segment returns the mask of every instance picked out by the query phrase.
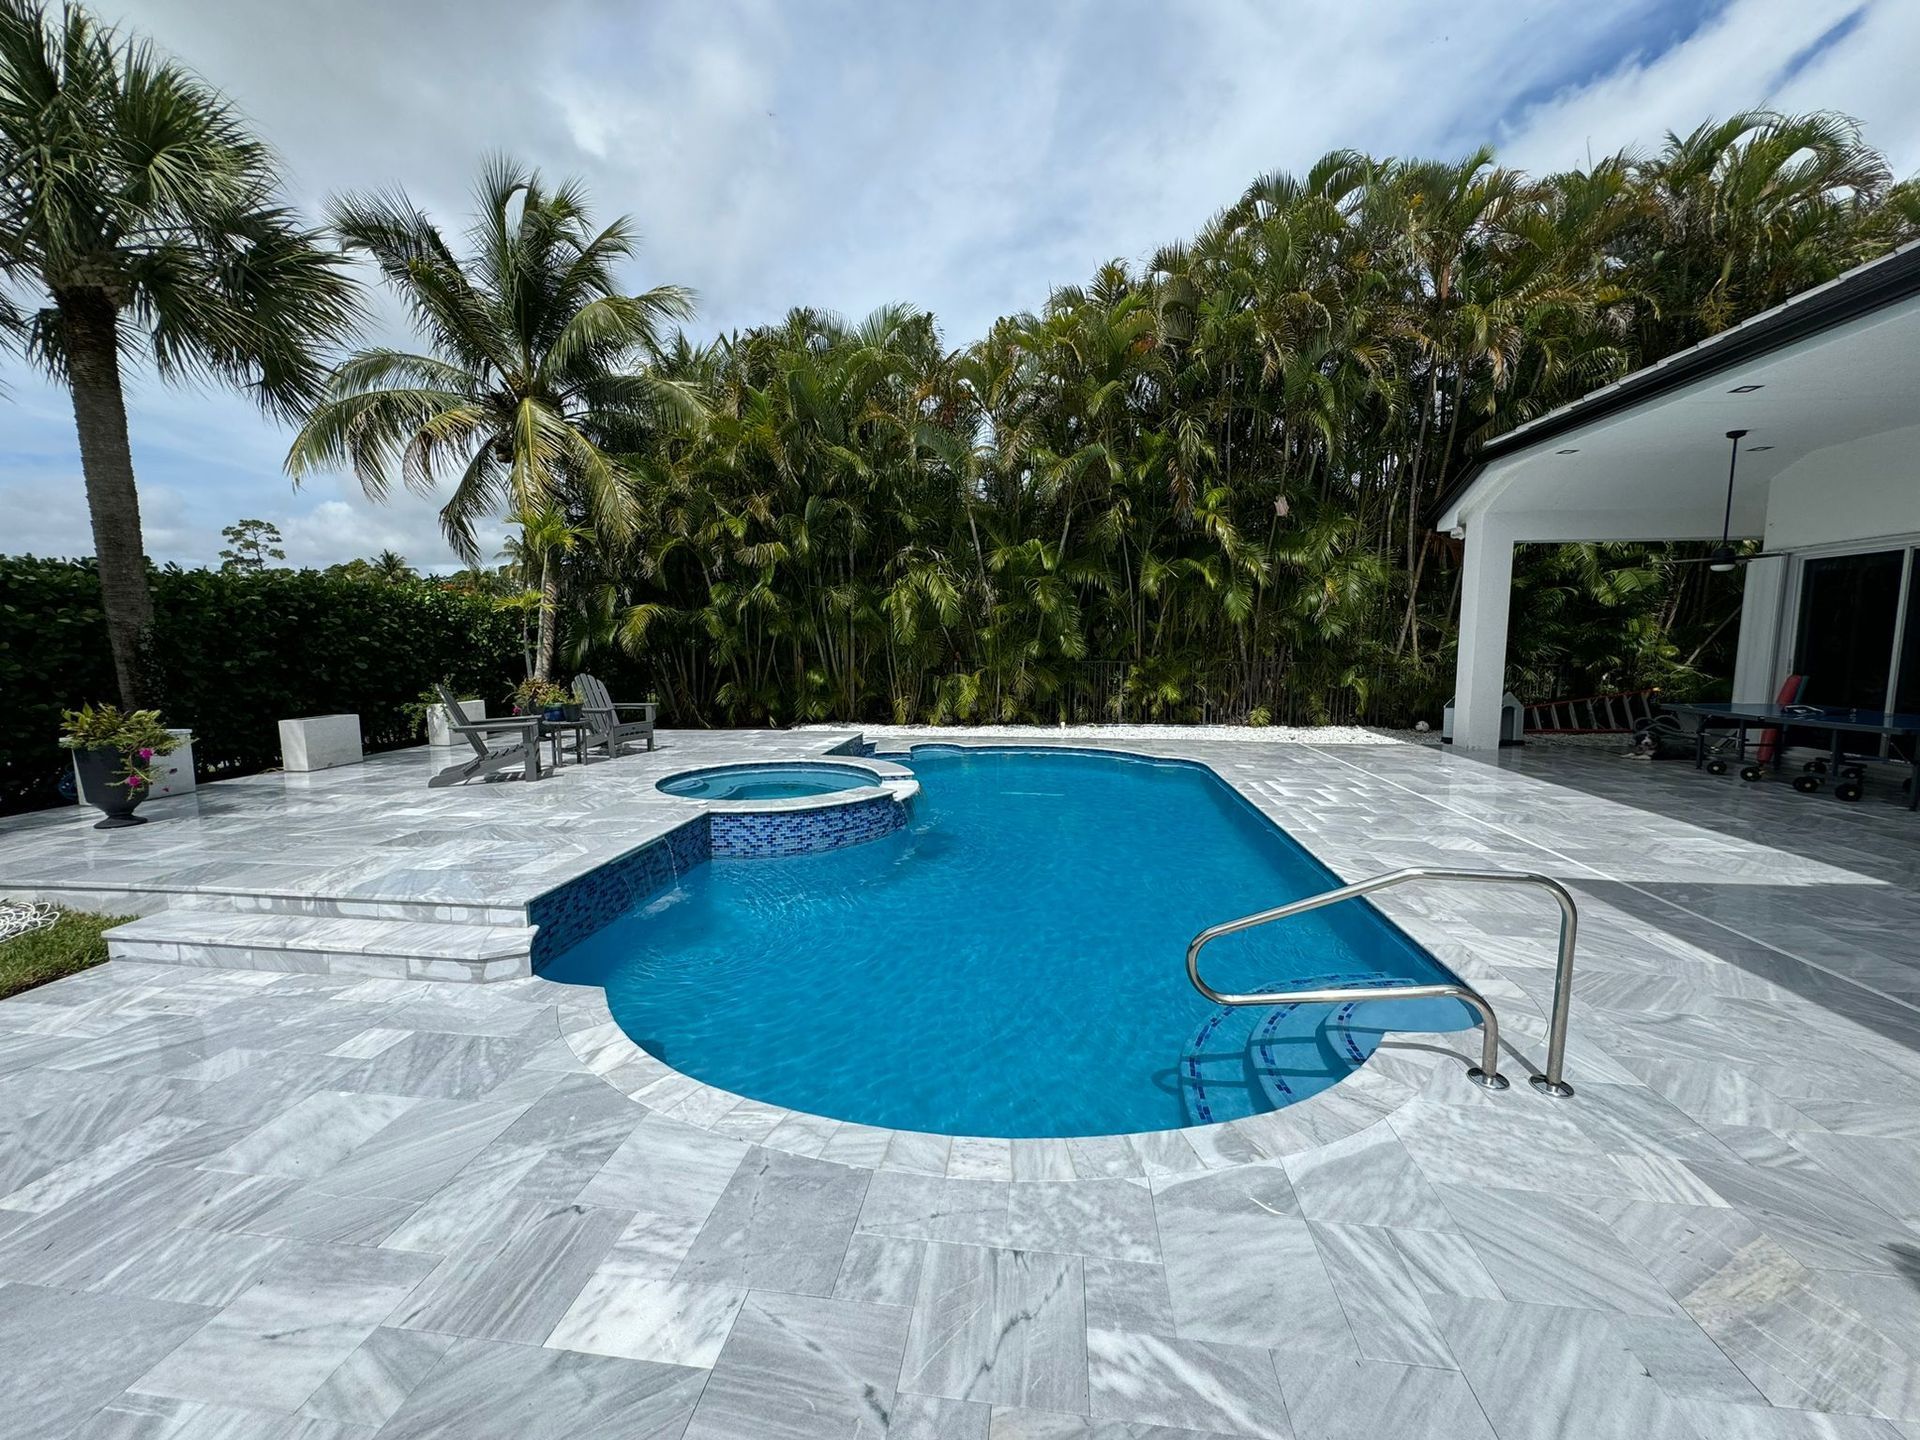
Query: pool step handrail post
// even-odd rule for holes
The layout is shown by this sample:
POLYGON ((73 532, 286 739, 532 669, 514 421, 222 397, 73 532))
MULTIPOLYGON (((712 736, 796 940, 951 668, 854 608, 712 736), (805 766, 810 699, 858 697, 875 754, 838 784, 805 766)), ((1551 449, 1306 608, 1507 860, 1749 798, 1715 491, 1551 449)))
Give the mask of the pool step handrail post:
POLYGON ((1565 887, 1550 877, 1536 873, 1409 866, 1210 927, 1194 937, 1186 950, 1189 981, 1207 999, 1223 1005, 1338 1004, 1379 999, 1454 998, 1476 1010, 1483 1031, 1481 1064, 1469 1070, 1470 1078, 1490 1089, 1505 1089, 1509 1083, 1498 1073, 1498 1024, 1492 1004, 1467 984, 1340 987, 1243 994, 1220 993, 1200 978, 1199 953, 1213 940, 1381 890, 1416 881, 1525 885, 1548 890, 1561 910, 1554 996, 1549 1019, 1548 1054, 1544 1071, 1530 1076, 1530 1085, 1545 1094, 1562 1099, 1575 1093, 1563 1074, 1578 923, 1577 905, 1565 887))

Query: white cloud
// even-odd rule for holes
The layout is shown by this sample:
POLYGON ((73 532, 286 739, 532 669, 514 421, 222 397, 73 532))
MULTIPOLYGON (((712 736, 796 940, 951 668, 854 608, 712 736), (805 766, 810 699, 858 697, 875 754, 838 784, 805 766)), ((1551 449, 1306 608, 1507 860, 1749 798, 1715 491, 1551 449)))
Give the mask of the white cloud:
MULTIPOLYGON (((586 181, 604 216, 632 213, 645 239, 632 283, 679 282, 699 292, 701 334, 773 319, 800 303, 858 314, 895 299, 932 307, 955 346, 1113 256, 1135 259, 1189 233, 1262 171, 1303 168, 1337 145, 1388 153, 1456 154, 1487 140, 1521 166, 1567 165, 1764 101, 1858 113, 1901 174, 1920 166, 1920 92, 1907 73, 1920 45, 1920 5, 1911 0, 1559 0, 1524 6, 1501 0, 1274 6, 1266 0, 1170 5, 1154 0, 993 0, 955 8, 838 1, 748 3, 472 0, 350 0, 271 8, 248 0, 105 0, 104 11, 149 33, 232 94, 288 160, 294 199, 311 212, 339 190, 400 185, 447 226, 459 228, 479 155, 493 149, 586 181), (1859 9, 1855 26, 1789 76, 1789 62, 1859 9)), ((132 404, 133 439, 156 557, 210 559, 220 526, 244 514, 274 519, 311 564, 390 546, 423 564, 450 563, 427 504, 374 507, 347 481, 293 493, 280 468, 287 437, 236 397, 141 390, 132 404)), ((0 547, 90 548, 71 498, 72 428, 63 397, 2 370, 15 398, 0 401, 0 489, 41 498, 31 519, 0 533, 0 547)))

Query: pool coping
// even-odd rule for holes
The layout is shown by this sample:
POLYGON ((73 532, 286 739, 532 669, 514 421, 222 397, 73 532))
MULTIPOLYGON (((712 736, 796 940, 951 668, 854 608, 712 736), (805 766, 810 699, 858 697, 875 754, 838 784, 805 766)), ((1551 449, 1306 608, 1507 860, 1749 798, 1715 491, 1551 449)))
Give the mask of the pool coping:
POLYGON ((653 783, 655 790, 677 801, 700 806, 706 814, 774 814, 831 808, 871 800, 882 794, 891 796, 898 803, 909 803, 921 788, 911 769, 871 757, 829 752, 823 757, 810 760, 716 763, 671 772, 653 783), (768 769, 784 766, 796 768, 838 768, 864 771, 874 776, 876 784, 812 795, 755 800, 745 800, 678 795, 663 789, 668 782, 689 776, 743 768, 768 769))
MULTIPOLYGON (((1088 1169, 1118 1178, 1148 1178, 1268 1163, 1359 1135, 1438 1088, 1490 1102, 1493 1097, 1467 1079, 1466 1069, 1477 1062, 1478 1028, 1451 1032, 1397 1032, 1349 1074, 1319 1092, 1278 1110, 1222 1122, 1111 1135, 1063 1137, 1001 1137, 895 1130, 793 1109, 732 1092, 689 1076, 644 1050, 619 1027, 600 986, 567 985, 578 994, 562 1007, 561 1028, 568 1048, 585 1070, 664 1119, 793 1155, 873 1168, 958 1178, 946 1158, 961 1145, 999 1179, 998 1153, 1005 1150, 1007 1179, 1065 1181, 1088 1179, 1088 1169)), ((1438 963, 1487 994, 1499 1006, 1508 1057, 1517 1061, 1511 1041, 1530 1032, 1514 1023, 1516 1006, 1538 1009, 1525 994, 1479 964, 1441 960, 1422 933, 1429 921, 1382 915, 1438 963)), ((1120 744, 1095 747, 1043 740, 1015 745, 937 739, 920 743, 951 748, 1075 749, 1201 766, 1270 823, 1279 824, 1255 796, 1204 759, 1155 753, 1120 744)), ((1361 877, 1346 875, 1296 835, 1294 841, 1342 884, 1361 877)), ((791 800, 744 803, 790 806, 791 800)))

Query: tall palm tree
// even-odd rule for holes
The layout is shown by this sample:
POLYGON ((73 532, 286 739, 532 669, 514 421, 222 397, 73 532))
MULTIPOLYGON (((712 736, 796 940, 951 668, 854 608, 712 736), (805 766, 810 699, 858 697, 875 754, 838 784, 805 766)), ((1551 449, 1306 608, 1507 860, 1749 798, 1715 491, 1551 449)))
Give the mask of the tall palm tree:
POLYGON ((122 386, 122 361, 150 363, 163 380, 217 380, 245 390, 269 413, 292 416, 317 394, 325 349, 351 330, 356 290, 339 257, 279 202, 276 163, 223 96, 145 42, 98 25, 76 5, 54 12, 32 0, 0 0, 0 337, 71 391, 110 644, 120 693, 129 706, 145 698, 140 652, 152 612, 122 386))
MULTIPOLYGON (((456 553, 471 565, 479 558, 474 526, 491 515, 565 516, 617 539, 630 533, 637 511, 621 454, 643 448, 653 427, 700 409, 694 389, 649 368, 659 358, 664 324, 691 315, 691 294, 675 285, 624 294, 618 268, 636 252, 635 230, 626 216, 594 231, 582 187, 571 181, 549 190, 537 173, 498 157, 482 168, 467 256, 458 256, 440 230, 402 194, 352 196, 334 203, 330 223, 350 250, 370 257, 408 309, 428 348, 425 354, 375 347, 358 350, 339 365, 291 447, 286 466, 297 482, 316 469, 350 467, 370 497, 385 499, 396 477, 409 489, 428 495, 445 476, 456 482, 441 512, 442 528, 456 553)), ((535 674, 550 679, 556 651, 558 584, 542 587, 535 674)))

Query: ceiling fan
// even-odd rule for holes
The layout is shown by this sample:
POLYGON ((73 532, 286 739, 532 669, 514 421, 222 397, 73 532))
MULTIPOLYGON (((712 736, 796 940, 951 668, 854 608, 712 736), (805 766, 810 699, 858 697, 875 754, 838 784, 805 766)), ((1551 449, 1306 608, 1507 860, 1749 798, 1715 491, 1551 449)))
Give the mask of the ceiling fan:
POLYGON ((1740 439, 1750 432, 1743 428, 1726 431, 1731 447, 1722 538, 1707 556, 1670 560, 1674 564, 1706 564, 1715 572, 1731 572, 1751 561, 1785 553, 1781 552, 1761 551, 1742 554, 1732 545, 1730 538, 1730 524, 1740 439))

